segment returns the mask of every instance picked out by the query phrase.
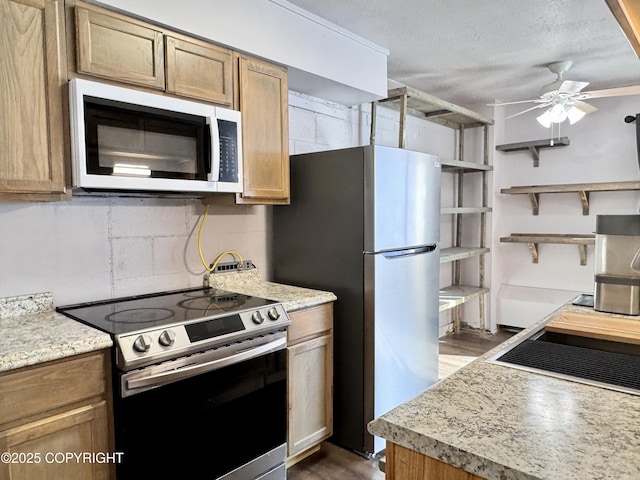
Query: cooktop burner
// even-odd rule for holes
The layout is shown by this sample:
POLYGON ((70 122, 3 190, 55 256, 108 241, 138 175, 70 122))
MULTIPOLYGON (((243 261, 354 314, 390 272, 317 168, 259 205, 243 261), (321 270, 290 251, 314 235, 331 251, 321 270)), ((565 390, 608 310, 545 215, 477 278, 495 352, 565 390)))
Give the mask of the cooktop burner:
POLYGON ((262 308, 277 303, 273 301, 218 289, 206 287, 156 293, 57 307, 57 311, 79 321, 114 335, 171 324, 183 324, 198 320, 230 314, 237 311, 262 308))
POLYGON ((286 328, 290 322, 283 305, 279 302, 228 291, 206 287, 155 293, 59 307, 57 311, 85 324, 99 329, 112 335, 115 348, 114 355, 116 366, 121 370, 126 371, 208 350, 239 345, 240 352, 247 348, 247 342, 262 343, 266 337, 275 335, 286 341, 286 328))

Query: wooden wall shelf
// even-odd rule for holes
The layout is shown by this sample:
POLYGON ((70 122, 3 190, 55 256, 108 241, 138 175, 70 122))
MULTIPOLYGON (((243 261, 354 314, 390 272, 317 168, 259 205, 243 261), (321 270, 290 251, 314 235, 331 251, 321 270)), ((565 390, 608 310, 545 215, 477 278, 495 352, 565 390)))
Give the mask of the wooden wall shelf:
POLYGON ((539 140, 523 142, 509 144, 497 145, 495 149, 499 151, 510 152, 528 150, 531 154, 533 158, 533 167, 539 167, 540 149, 547 148, 551 148, 563 146, 568 146, 570 143, 568 137, 559 137, 561 138, 539 140))
POLYGON ((577 246, 579 252, 581 265, 586 265, 586 249, 587 245, 595 245, 595 235, 591 234, 541 234, 519 233, 513 233, 509 236, 500 238, 500 242, 515 243, 528 243, 533 263, 538 263, 538 244, 542 243, 555 244, 569 244, 577 246))
POLYGON ((485 171, 492 171, 493 167, 492 165, 470 162, 446 159, 440 159, 441 167, 443 172, 458 173, 480 172, 485 171))
POLYGON ((485 287, 481 287, 458 285, 451 285, 440 290, 439 295, 439 311, 441 312, 463 304, 486 293, 488 293, 489 289, 485 287))
POLYGON ((476 257, 484 254, 489 253, 490 249, 485 247, 451 247, 447 248, 440 249, 440 263, 446 263, 464 259, 469 258, 476 257))
POLYGON ((441 215, 445 215, 454 214, 452 215, 461 214, 488 213, 492 211, 492 207, 441 207, 441 215))
POLYGON ((577 193, 582 203, 583 209, 583 215, 589 215, 589 193, 596 191, 619 191, 640 190, 640 181, 625 181, 623 182, 585 183, 575 184, 564 184, 550 185, 528 186, 517 186, 509 188, 501 189, 500 193, 505 194, 528 194, 532 205, 533 215, 539 215, 539 195, 542 193, 577 193))

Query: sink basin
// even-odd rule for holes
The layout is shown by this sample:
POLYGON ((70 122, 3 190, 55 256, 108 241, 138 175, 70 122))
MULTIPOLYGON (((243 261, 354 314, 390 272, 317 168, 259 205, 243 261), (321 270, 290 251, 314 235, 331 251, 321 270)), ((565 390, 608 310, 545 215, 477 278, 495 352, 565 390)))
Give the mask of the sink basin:
POLYGON ((548 375, 578 382, 633 394, 640 395, 640 345, 556 332, 546 331, 545 324, 524 336, 520 341, 510 345, 488 358, 488 362, 548 375))

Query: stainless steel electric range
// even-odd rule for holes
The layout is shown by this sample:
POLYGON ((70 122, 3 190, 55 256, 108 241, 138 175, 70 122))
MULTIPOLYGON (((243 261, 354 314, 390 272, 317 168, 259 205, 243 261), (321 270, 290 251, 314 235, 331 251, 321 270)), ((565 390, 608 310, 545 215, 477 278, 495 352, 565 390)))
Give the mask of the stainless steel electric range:
POLYGON ((286 478, 286 328, 290 322, 282 305, 274 301, 212 288, 193 288, 58 307, 60 313, 111 334, 113 341, 113 397, 116 451, 122 452, 122 461, 116 467, 117 479, 144 478, 175 478, 239 480, 256 479, 273 480, 286 478))

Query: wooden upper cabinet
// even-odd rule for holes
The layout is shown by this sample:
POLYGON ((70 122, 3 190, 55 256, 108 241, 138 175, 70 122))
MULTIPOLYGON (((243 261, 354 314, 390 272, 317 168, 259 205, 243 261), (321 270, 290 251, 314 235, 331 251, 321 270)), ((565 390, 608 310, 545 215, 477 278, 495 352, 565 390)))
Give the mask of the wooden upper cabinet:
POLYGON ((64 170, 66 146, 65 138, 66 124, 63 103, 62 87, 66 82, 65 30, 63 0, 20 1, 14 0, 0 0, 0 59, 0 130, 0 199, 29 200, 27 194, 34 194, 37 200, 57 200, 65 191, 65 175, 64 170))
POLYGON ((113 13, 105 13, 97 9, 77 6, 75 10, 76 32, 76 59, 78 72, 123 82, 164 90, 165 86, 164 46, 163 33, 147 24, 113 13))
POLYGON ((166 91, 179 95, 212 102, 229 107, 233 104, 233 60, 231 51, 214 45, 185 40, 167 35, 165 39, 166 59, 166 91))
POLYGON ((242 194, 237 197, 236 202, 247 204, 290 204, 290 190, 288 140, 288 89, 286 69, 268 62, 241 55, 239 59, 239 108, 242 114, 244 177, 244 189, 242 194))

